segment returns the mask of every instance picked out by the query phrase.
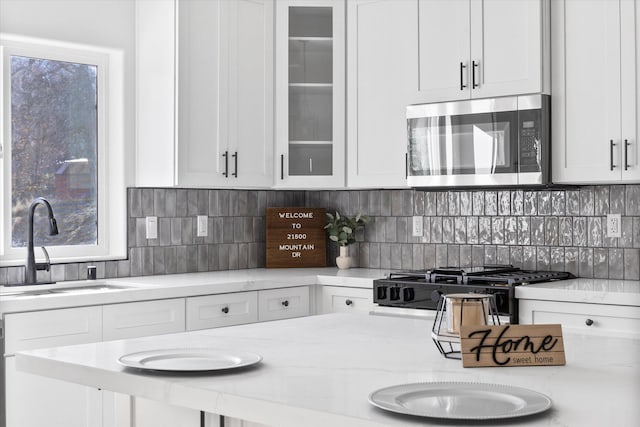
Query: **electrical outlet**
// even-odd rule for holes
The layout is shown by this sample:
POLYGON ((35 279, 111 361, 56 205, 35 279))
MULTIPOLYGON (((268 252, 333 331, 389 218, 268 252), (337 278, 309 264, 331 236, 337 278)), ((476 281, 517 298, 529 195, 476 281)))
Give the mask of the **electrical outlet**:
POLYGON ((413 220, 412 235, 414 237, 422 237, 423 235, 423 217, 421 216, 413 216, 413 220))
POLYGON ((197 218, 197 236, 200 237, 204 237, 208 236, 208 217, 205 215, 198 215, 197 218))
POLYGON ((621 238, 621 214, 608 214, 606 224, 606 233, 607 237, 614 238, 621 238))
POLYGON ((150 217, 146 217, 146 238, 149 239, 157 239, 158 235, 158 229, 157 224, 158 226, 157 217, 155 216, 148 216, 150 217))

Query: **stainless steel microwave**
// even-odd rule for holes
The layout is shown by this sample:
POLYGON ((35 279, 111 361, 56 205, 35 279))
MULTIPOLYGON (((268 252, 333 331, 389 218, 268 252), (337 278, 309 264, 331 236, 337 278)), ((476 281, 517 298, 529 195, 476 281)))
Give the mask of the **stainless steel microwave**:
POLYGON ((408 184, 413 187, 454 187, 538 185, 550 184, 550 96, 538 94, 532 95, 470 100, 442 103, 407 106, 408 143, 408 184))

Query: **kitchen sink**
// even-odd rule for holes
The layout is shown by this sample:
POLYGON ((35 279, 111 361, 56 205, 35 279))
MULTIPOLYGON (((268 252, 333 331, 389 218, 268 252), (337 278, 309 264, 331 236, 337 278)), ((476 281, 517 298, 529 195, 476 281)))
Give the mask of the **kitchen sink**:
POLYGON ((71 295, 122 290, 133 288, 131 286, 98 282, 99 283, 81 286, 71 286, 54 288, 23 290, 19 287, 14 287, 7 289, 0 290, 0 296, 11 296, 16 297, 61 294, 71 295))

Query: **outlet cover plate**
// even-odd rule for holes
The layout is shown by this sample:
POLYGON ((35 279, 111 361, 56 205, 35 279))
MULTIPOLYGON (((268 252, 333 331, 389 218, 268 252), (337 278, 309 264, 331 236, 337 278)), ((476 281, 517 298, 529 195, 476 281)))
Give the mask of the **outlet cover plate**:
POLYGON ((197 237, 204 237, 208 236, 208 216, 204 215, 198 215, 197 218, 197 237))
POLYGON ((621 214, 608 214, 606 222, 606 236, 610 238, 621 238, 621 214))
POLYGON ((158 235, 158 218, 155 216, 148 216, 150 217, 146 217, 146 238, 149 239, 157 239, 158 235))
POLYGON ((422 216, 413 216, 412 236, 415 237, 422 237, 424 232, 423 227, 424 222, 422 216))

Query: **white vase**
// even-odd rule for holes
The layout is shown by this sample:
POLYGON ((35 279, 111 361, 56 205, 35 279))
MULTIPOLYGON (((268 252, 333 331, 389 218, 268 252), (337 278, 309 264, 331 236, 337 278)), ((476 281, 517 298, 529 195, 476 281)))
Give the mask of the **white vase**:
POLYGON ((349 253, 348 246, 340 246, 339 248, 340 252, 340 256, 336 257, 336 264, 339 269, 347 269, 351 267, 352 263, 352 257, 349 256, 349 253))

